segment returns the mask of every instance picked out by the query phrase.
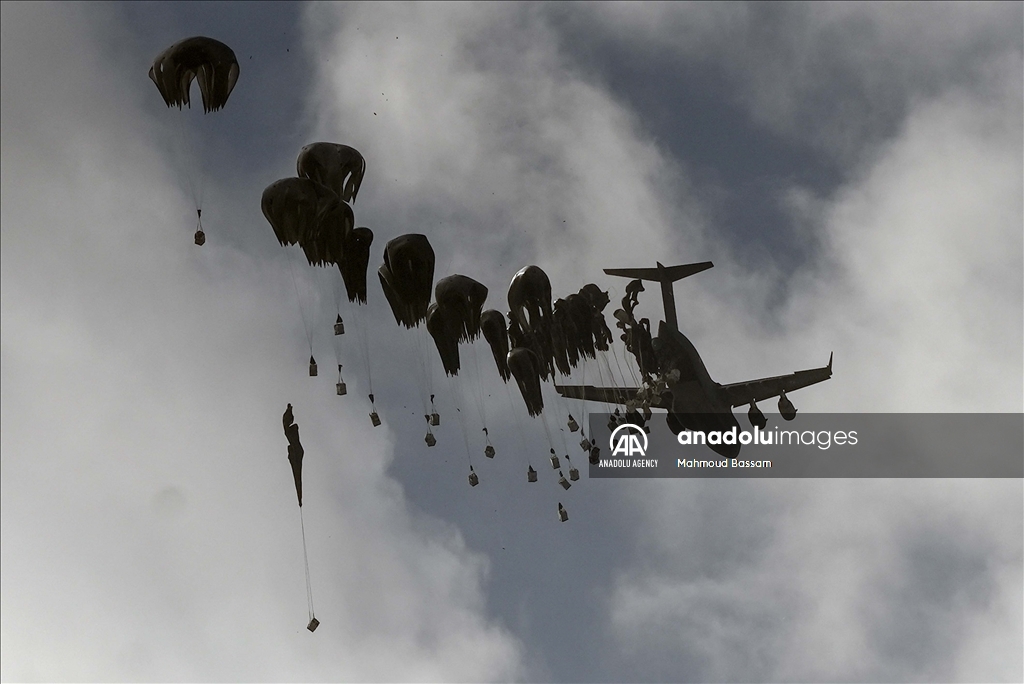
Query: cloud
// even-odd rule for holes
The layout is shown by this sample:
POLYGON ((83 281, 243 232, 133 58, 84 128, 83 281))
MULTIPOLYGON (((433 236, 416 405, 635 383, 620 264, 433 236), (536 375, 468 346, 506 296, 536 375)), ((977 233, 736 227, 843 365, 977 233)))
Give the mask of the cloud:
MULTIPOLYGON (((642 678, 667 679, 682 671, 695 680, 831 680, 848 677, 865 681, 927 679, 1012 681, 1020 677, 1020 613, 1002 607, 1019 604, 1021 547, 1016 526, 1006 533, 1003 523, 1021 518, 1019 482, 900 482, 675 483, 647 491, 637 508, 645 512, 644 553, 621 571, 610 606, 612 640, 642 678), (985 641, 995 633, 1007 647, 999 651, 985 641)), ((714 324, 698 330, 709 370, 727 364, 741 378, 781 359, 811 358, 823 348, 836 350, 836 374, 827 386, 800 394, 798 404, 828 411, 1021 411, 1021 241, 1022 205, 1020 50, 1003 39, 989 15, 971 18, 973 45, 992 37, 997 46, 964 64, 960 48, 929 39, 935 21, 907 39, 915 71, 933 55, 939 64, 957 60, 961 71, 931 75, 930 90, 890 81, 901 107, 884 127, 854 115, 867 129, 853 136, 872 144, 852 157, 845 182, 826 195, 792 184, 783 194, 792 220, 820 250, 801 268, 787 276, 766 272, 765 279, 788 278, 786 299, 759 318, 755 277, 733 282, 747 305, 710 298, 714 324), (734 320, 739 312, 752 314, 746 322, 734 320)), ((767 65, 752 65, 752 76, 772 85, 772 94, 745 92, 752 103, 768 105, 768 113, 751 111, 785 132, 802 121, 801 112, 818 111, 815 89, 836 83, 829 64, 800 59, 798 68, 766 78, 767 65)), ((698 13, 679 44, 686 59, 709 59, 716 38, 747 24, 750 8, 698 13)), ((684 15, 623 17, 624 31, 644 50, 673 35, 671 19, 684 15)), ((794 53, 812 55, 808 45, 826 45, 835 28, 815 28, 784 21, 779 33, 800 35, 794 53)), ((870 57, 841 56, 845 69, 885 81, 870 57)), ((863 29, 891 37, 888 17, 875 17, 880 27, 863 29)), ((748 59, 749 42, 720 40, 748 59)), ((812 139, 830 124, 827 117, 805 129, 812 139)), ((884 89, 867 88, 867 94, 884 103, 884 89)), ((786 64, 786 52, 767 61, 786 64)))
MULTIPOLYGON (((520 671, 517 640, 487 616, 482 592, 488 575, 487 560, 469 550, 456 529, 411 510, 386 469, 392 456, 390 440, 356 413, 338 417, 325 389, 293 371, 295 330, 278 322, 295 307, 288 277, 277 264, 211 241, 201 250, 191 245, 188 204, 154 132, 166 124, 149 120, 139 111, 138 100, 150 91, 142 56, 131 52, 111 62, 99 47, 120 34, 105 11, 48 5, 3 7, 3 577, 3 677, 15 679, 508 679, 520 671), (314 591, 323 624, 313 638, 304 629, 300 532, 279 420, 287 399, 293 401, 307 451, 305 510, 314 591)), ((255 203, 210 180, 224 205, 255 203)))
MULTIPOLYGON (((564 493, 572 522, 554 523, 553 482, 527 490, 522 462, 548 448, 540 425, 516 426, 500 394, 485 401, 500 458, 479 464, 481 487, 468 488, 454 423, 476 430, 440 389, 445 440, 423 459, 422 422, 412 409, 415 348, 397 333, 370 271, 371 305, 364 314, 383 428, 370 428, 362 398, 370 389, 357 362, 346 366, 350 397, 332 397, 330 343, 311 333, 322 376, 307 379, 302 325, 333 315, 324 279, 293 275, 257 208, 258 183, 294 173, 281 136, 261 163, 253 121, 221 128, 214 167, 243 170, 207 176, 208 244, 191 246, 192 205, 178 180, 166 117, 147 117, 156 94, 143 75, 149 64, 106 9, 4 5, 2 332, 4 678, 599 679, 829 679, 844 671, 865 679, 1013 679, 1019 623, 1020 549, 1020 483, 785 482, 581 483, 564 493), (299 529, 278 419, 290 400, 307 449, 304 515, 320 630, 311 638, 302 627, 299 529), (991 639, 1008 644, 992 659, 991 639)), ((436 277, 459 271, 486 283, 499 310, 511 275, 529 262, 545 267, 559 296, 593 280, 615 289, 601 268, 713 259, 717 268, 678 286, 680 320, 716 379, 727 383, 817 365, 836 350, 836 377, 793 398, 802 410, 1021 410, 1020 155, 1020 62, 997 5, 963 19, 912 8, 891 16, 855 7, 761 10, 755 6, 597 7, 570 13, 550 5, 328 5, 305 7, 301 24, 312 75, 304 112, 290 99, 268 103, 267 121, 293 121, 303 137, 351 143, 369 160, 355 216, 376 233, 374 251, 404 232, 428 233, 438 253, 436 277), (624 93, 609 87, 587 55, 604 41, 654 54, 666 79, 680 63, 708 66, 763 130, 842 161, 844 172, 834 188, 780 179, 773 187, 797 235, 816 248, 794 269, 740 262, 690 159, 674 158, 624 93), (936 40, 955 21, 967 22, 969 38, 936 40), (906 22, 927 24, 901 44, 906 22), (889 74, 885 54, 908 57, 889 74)), ((551 403, 548 426, 562 422, 565 406, 551 403)), ((646 293, 640 310, 657 317, 657 298, 646 293)))
POLYGON ((733 87, 729 89, 754 121, 798 147, 808 145, 824 150, 849 164, 891 137, 917 101, 934 97, 953 84, 969 87, 995 58, 1020 52, 1021 7, 995 3, 865 5, 856 3, 796 4, 660 5, 636 12, 625 3, 603 3, 592 8, 593 30, 605 33, 643 53, 676 56, 682 63, 696 63, 733 87))
POLYGON ((613 255, 623 263, 641 263, 663 247, 699 238, 699 224, 685 237, 670 231, 691 205, 666 200, 687 193, 683 172, 640 135, 633 115, 596 85, 588 82, 560 52, 558 38, 538 8, 503 5, 494 7, 396 6, 383 10, 367 7, 317 7, 308 14, 318 62, 324 87, 316 91, 310 106, 319 114, 319 135, 352 141, 369 160, 365 205, 389 207, 388 235, 428 231, 438 251, 439 276, 458 269, 485 280, 500 301, 511 275, 532 258, 548 271, 559 294, 594 277, 589 266, 613 255))

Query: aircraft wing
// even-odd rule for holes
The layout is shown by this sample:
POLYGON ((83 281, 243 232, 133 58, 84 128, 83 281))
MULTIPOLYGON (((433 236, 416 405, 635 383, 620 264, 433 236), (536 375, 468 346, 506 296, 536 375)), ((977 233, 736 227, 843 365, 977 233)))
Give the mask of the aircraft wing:
POLYGON ((798 371, 791 374, 720 386, 733 408, 747 405, 752 401, 761 401, 780 395, 783 391, 788 392, 827 380, 832 376, 832 357, 831 353, 827 367, 798 371))
MULTIPOLYGON (((624 405, 629 400, 635 399, 639 388, 599 387, 584 385, 556 386, 555 390, 563 397, 572 398, 618 405, 624 405)), ((669 408, 663 400, 650 405, 656 408, 669 408)))

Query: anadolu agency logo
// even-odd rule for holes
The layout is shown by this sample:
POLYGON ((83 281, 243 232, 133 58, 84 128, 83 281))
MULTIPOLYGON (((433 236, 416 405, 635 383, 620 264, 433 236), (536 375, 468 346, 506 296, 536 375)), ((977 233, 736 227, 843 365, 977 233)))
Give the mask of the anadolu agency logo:
POLYGON ((645 456, 648 445, 648 437, 645 431, 632 423, 625 423, 615 428, 609 439, 609 446, 612 456, 641 457, 645 456))

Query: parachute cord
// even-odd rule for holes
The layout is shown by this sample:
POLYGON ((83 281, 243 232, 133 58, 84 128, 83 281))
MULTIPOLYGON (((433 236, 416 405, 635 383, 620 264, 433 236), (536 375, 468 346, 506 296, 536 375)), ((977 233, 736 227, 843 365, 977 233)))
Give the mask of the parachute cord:
POLYGON ((539 416, 542 422, 543 427, 546 434, 549 446, 553 453, 555 444, 551 434, 551 431, 547 421, 548 416, 547 412, 542 411, 539 416))
MULTIPOLYGON (((336 363, 340 365, 342 362, 341 340, 339 339, 340 335, 333 335, 333 346, 336 363)), ((332 287, 336 306, 337 315, 340 319, 340 302, 336 288, 332 287)), ((332 279, 332 285, 336 284, 335 281, 337 279, 332 279)))
POLYGON ((474 342, 469 345, 474 367, 474 378, 470 380, 477 399, 477 406, 483 430, 487 434, 487 428, 484 391, 482 385, 483 376, 480 369, 479 354, 479 345, 474 342))
POLYGON ((341 290, 343 286, 343 282, 339 286, 339 280, 342 280, 340 274, 336 277, 331 277, 332 291, 336 308, 336 313, 340 318, 341 296, 341 290))
POLYGON ((527 456, 528 464, 532 466, 532 461, 529 456, 529 451, 527 448, 524 436, 526 433, 521 417, 516 407, 512 393, 507 382, 501 379, 508 399, 510 410, 515 420, 517 427, 517 434, 521 451, 527 456))
POLYGON ((642 379, 642 375, 640 371, 639 365, 634 355, 623 348, 621 352, 623 359, 623 364, 627 369, 634 384, 639 385, 642 379))
POLYGON ((354 309, 354 314, 362 345, 363 356, 366 370, 369 392, 373 394, 372 375, 372 368, 368 340, 368 332, 366 328, 366 319, 360 311, 358 301, 354 309))
POLYGON ((312 334, 311 325, 307 322, 302 300, 297 284, 294 259, 290 263, 290 270, 299 308, 300 316, 302 320, 308 343, 311 357, 313 356, 312 334))
MULTIPOLYGON (((590 428, 587 421, 587 405, 585 400, 581 399, 579 401, 581 418, 579 423, 581 427, 581 430, 590 428)), ((587 366, 591 359, 584 359, 580 369, 579 370, 580 380, 579 384, 584 387, 586 383, 586 376, 587 366)))
POLYGON ((416 347, 415 351, 421 382, 421 388, 422 398, 426 414, 427 397, 435 394, 433 383, 432 367, 430 363, 430 346, 433 339, 426 330, 424 325, 423 330, 418 326, 412 330, 415 340, 416 347))
MULTIPOLYGON (((553 390, 554 378, 552 384, 552 389, 555 396, 555 404, 557 404, 558 413, 562 415, 567 419, 570 412, 571 407, 568 399, 559 394, 557 390, 553 390)), ((564 429, 559 423, 558 431, 562 439, 562 445, 567 455, 569 452, 569 439, 567 431, 567 423, 564 429)))
POLYGON ((311 583, 306 540, 304 529, 304 522, 302 508, 300 505, 299 509, 300 513, 300 523, 302 532, 303 550, 307 599, 308 620, 312 620, 315 616, 311 583))
POLYGON ((181 143, 183 149, 186 181, 197 212, 201 212, 204 197, 201 171, 197 157, 194 152, 192 141, 185 127, 185 118, 187 114, 184 110, 180 110, 177 120, 181 143))
POLYGON ((472 461, 467 432, 464 418, 458 404, 465 404, 460 387, 456 382, 456 376, 449 376, 449 383, 453 400, 456 405, 456 413, 462 434, 469 464, 472 468, 472 461))
MULTIPOLYGON (((610 380, 610 386, 615 387, 620 387, 625 386, 625 380, 622 376, 620 367, 620 377, 616 378, 614 373, 608 360, 608 354, 611 352, 602 352, 601 360, 604 362, 604 368, 607 372, 610 380)), ((609 413, 614 413, 614 407, 618 405, 617 402, 609 404, 609 413)))
POLYGON ((424 334, 417 336, 418 352, 421 365, 423 369, 426 389, 428 394, 434 394, 432 367, 430 363, 430 343, 432 339, 427 330, 424 322, 424 334))

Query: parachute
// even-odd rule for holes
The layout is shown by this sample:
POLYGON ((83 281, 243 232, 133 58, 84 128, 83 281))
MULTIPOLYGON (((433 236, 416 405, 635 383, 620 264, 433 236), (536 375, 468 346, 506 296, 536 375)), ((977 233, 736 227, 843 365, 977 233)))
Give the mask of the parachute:
POLYGON ((148 74, 156 85, 168 107, 190 106, 190 88, 193 80, 198 80, 205 112, 216 111, 224 107, 239 75, 239 66, 233 50, 223 43, 214 39, 199 36, 186 39, 173 44, 157 56, 148 74))
POLYGON ((348 235, 352 230, 354 219, 351 208, 329 189, 307 179, 295 178, 286 178, 274 182, 265 189, 261 201, 261 208, 282 246, 299 244, 311 265, 323 266, 327 264, 340 265, 344 259, 344 249, 348 235))
POLYGON ((430 302, 435 258, 433 249, 423 234, 408 234, 395 238, 387 243, 384 254, 384 263, 379 269, 378 274, 383 289, 397 322, 408 328, 416 327, 426 319, 428 306, 430 302))
POLYGON ((453 275, 440 279, 435 286, 435 295, 436 303, 429 305, 427 316, 427 329, 435 342, 447 375, 453 376, 457 375, 461 366, 458 347, 459 342, 470 342, 480 336, 481 310, 488 292, 486 286, 471 278, 461 275, 453 275))
POLYGON ((435 300, 439 306, 451 312, 455 323, 457 338, 459 342, 470 342, 480 336, 481 311, 488 293, 487 287, 475 280, 466 276, 456 274, 440 279, 435 286, 435 300))
POLYGON ((311 180, 334 191, 342 200, 354 203, 365 171, 365 160, 358 151, 348 145, 324 142, 316 142, 303 147, 297 159, 297 176, 311 180))
POLYGON ((592 319, 590 324, 596 351, 608 351, 612 339, 612 334, 606 323, 603 312, 610 301, 608 292, 601 290, 596 284, 590 283, 580 289, 579 294, 587 300, 592 314, 592 319))
POLYGON ((603 300, 590 292, 585 296, 582 288, 579 294, 569 294, 566 298, 556 300, 552 308, 552 350, 556 367, 562 375, 568 376, 583 358, 596 359, 596 350, 608 350, 607 342, 611 340, 611 334, 606 325, 601 310, 608 301, 607 293, 597 291, 604 296, 603 300), (593 303, 599 304, 600 308, 593 303))
POLYGON ((542 362, 533 350, 525 347, 516 347, 509 352, 507 358, 507 364, 516 381, 527 407, 530 416, 534 417, 541 414, 543 410, 543 402, 540 383, 542 362))
POLYGON ((499 311, 493 310, 484 311, 481 315, 481 331, 490 348, 500 375, 503 381, 507 382, 511 376, 507 361, 507 357, 509 350, 509 343, 506 322, 504 317, 499 311))
POLYGON ((299 439, 298 425, 294 421, 293 408, 289 402, 283 416, 283 423, 285 435, 288 442, 288 457, 291 467, 298 500, 302 533, 303 549, 307 595, 308 620, 307 629, 313 633, 319 624, 314 612, 311 584, 302 510, 302 487, 301 474, 304 451, 299 439))
POLYGON ((298 427, 294 422, 292 406, 289 402, 283 416, 284 430, 288 445, 288 459, 291 466, 299 506, 302 507, 302 486, 301 473, 304 450, 300 442, 298 427))
MULTIPOLYGON (((184 105, 190 108, 190 88, 193 80, 198 80, 205 113, 216 111, 224 107, 237 81, 240 69, 234 53, 225 43, 209 38, 197 36, 173 44, 157 56, 149 71, 149 77, 157 87, 166 105, 181 110, 184 105)), ((186 173, 197 213, 197 224, 194 239, 195 244, 201 246, 206 240, 202 225, 202 184, 197 162, 192 156, 185 131, 182 126, 182 142, 190 168, 186 173)))
POLYGON ((456 376, 460 369, 460 362, 458 346, 458 322, 453 312, 434 303, 429 305, 426 320, 427 331, 434 340, 446 374, 450 376, 456 376))
POLYGON ((533 350, 539 363, 540 378, 548 379, 553 373, 552 360, 553 356, 551 330, 552 311, 551 306, 551 286, 547 274, 537 266, 531 265, 522 269, 513 276, 508 291, 508 302, 510 309, 510 338, 514 332, 521 335, 521 339, 512 341, 515 346, 526 346, 533 350))
POLYGON ((373 232, 367 227, 358 227, 349 232, 344 243, 344 259, 339 265, 349 301, 365 304, 367 300, 367 271, 370 255, 370 249, 373 239, 373 232))

